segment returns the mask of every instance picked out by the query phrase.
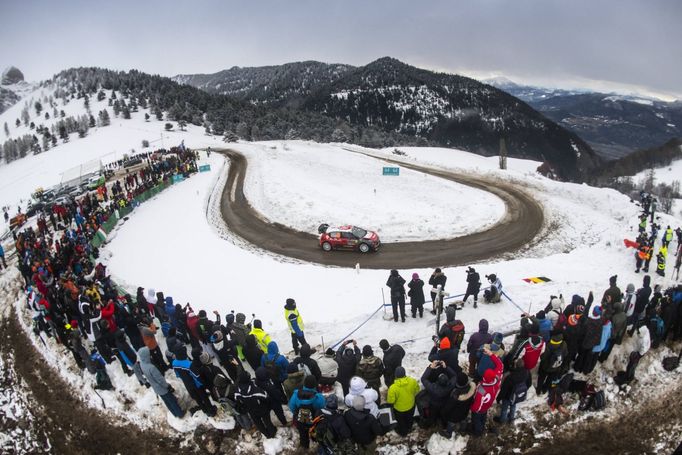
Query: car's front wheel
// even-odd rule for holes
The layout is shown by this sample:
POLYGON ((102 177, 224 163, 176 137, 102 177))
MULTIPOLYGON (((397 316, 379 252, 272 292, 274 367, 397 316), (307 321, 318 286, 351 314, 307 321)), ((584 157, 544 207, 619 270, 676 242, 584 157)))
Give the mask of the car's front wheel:
POLYGON ((370 246, 366 243, 361 243, 359 246, 359 250, 361 253, 365 253, 369 252, 370 248, 370 246))
POLYGON ((324 242, 322 245, 322 249, 327 252, 331 251, 332 249, 332 245, 328 242, 324 242))

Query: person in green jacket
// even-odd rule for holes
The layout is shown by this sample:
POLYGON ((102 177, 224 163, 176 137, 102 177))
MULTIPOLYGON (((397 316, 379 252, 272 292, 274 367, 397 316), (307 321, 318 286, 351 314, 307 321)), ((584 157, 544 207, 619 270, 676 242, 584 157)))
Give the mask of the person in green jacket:
POLYGON ((395 380, 388 390, 387 397, 387 402, 393 406, 395 420, 397 421, 396 432, 402 436, 407 436, 412 429, 415 406, 415 398, 420 389, 418 382, 413 378, 407 376, 404 368, 400 366, 395 369, 395 380))

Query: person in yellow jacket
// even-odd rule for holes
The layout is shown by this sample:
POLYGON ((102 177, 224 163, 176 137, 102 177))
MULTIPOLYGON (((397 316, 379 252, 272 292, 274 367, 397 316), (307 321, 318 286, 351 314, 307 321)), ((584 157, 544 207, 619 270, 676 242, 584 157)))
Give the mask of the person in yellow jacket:
POLYGON ((662 240, 662 245, 666 247, 666 250, 673 238, 673 231, 669 224, 664 232, 662 240))
POLYGON ((387 397, 387 402, 393 406, 394 416, 397 422, 396 432, 402 436, 407 436, 412 427, 414 418, 415 402, 415 398, 421 389, 415 378, 407 377, 404 367, 400 366, 395 369, 395 380, 388 390, 387 397))
POLYGON ((269 352, 268 351, 268 345, 272 340, 270 336, 262 329, 262 322, 258 319, 253 320, 253 327, 249 334, 249 335, 253 335, 256 339, 258 347, 265 353, 269 352))
POLYGON ((304 325, 301 317, 296 307, 296 303, 294 299, 288 298, 284 307, 284 315, 291 333, 292 345, 296 356, 299 356, 299 344, 308 344, 304 336, 304 325))

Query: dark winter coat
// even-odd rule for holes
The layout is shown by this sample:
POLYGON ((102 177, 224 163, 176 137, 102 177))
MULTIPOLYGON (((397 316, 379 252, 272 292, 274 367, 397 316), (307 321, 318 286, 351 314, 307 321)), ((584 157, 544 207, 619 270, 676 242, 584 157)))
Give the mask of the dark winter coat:
POLYGON ((255 385, 264 390, 265 390, 271 403, 271 407, 284 405, 288 401, 281 386, 279 384, 275 384, 269 376, 267 370, 263 367, 259 367, 255 373, 256 377, 255 381, 255 385))
POLYGON ((539 367, 540 371, 547 373, 557 373, 563 371, 568 354, 568 347, 566 343, 563 339, 563 334, 561 333, 554 334, 546 345, 545 352, 542 354, 539 367))
POLYGON ((362 357, 358 363, 356 371, 356 375, 365 380, 370 387, 379 390, 381 383, 380 379, 384 371, 384 366, 380 358, 373 356, 362 357))
POLYGON ((425 302, 425 297, 423 289, 424 281, 420 279, 412 279, 408 284, 409 291, 407 295, 410 297, 410 305, 423 305, 425 302))
POLYGON ((387 280, 386 284, 391 290, 391 296, 396 297, 405 295, 405 288, 404 290, 405 280, 399 275, 395 275, 391 274, 387 280))
POLYGON ((129 367, 133 366, 137 360, 137 356, 134 350, 128 343, 126 339, 124 331, 117 329, 114 335, 114 342, 116 348, 123 357, 129 367))
POLYGON ((530 388, 532 382, 530 371, 523 367, 519 368, 513 368, 510 372, 510 374, 506 376, 502 382, 499 393, 496 399, 498 403, 511 398, 518 384, 525 382, 528 388, 530 388))
POLYGON ((383 359, 383 363, 385 370, 386 374, 391 377, 394 377, 396 368, 402 365, 402 361, 405 355, 404 349, 398 344, 394 344, 384 351, 383 359))
MULTIPOLYGON (((454 379, 449 379, 446 385, 440 384, 437 380, 433 380, 433 368, 427 367, 422 375, 421 380, 422 384, 427 392, 429 399, 429 408, 435 413, 439 412, 446 402, 451 392, 454 388, 454 379)), ((456 377, 456 372, 451 369, 448 369, 446 374, 451 378, 456 377)))
POLYGON ((461 368, 458 363, 458 358, 457 351, 450 349, 439 349, 435 345, 431 350, 428 357, 428 361, 441 360, 446 363, 447 367, 451 368, 455 371, 461 371, 461 368))
POLYGON ((316 378, 319 384, 322 375, 321 371, 316 361, 311 358, 311 352, 312 350, 309 345, 305 344, 300 347, 300 356, 294 359, 293 363, 297 365, 302 364, 307 366, 311 374, 316 378))
POLYGON ((614 313, 611 318, 612 326, 612 333, 611 337, 615 344, 620 344, 627 327, 627 317, 624 311, 623 305, 622 301, 614 305, 614 313))
POLYGON ((348 345, 342 345, 338 350, 336 354, 336 361, 338 365, 337 381, 342 384, 348 384, 350 380, 356 373, 357 365, 362 356, 360 350, 357 346, 351 347, 348 345))
POLYGON ((268 362, 273 362, 277 369, 279 373, 278 377, 272 379, 277 380, 281 383, 287 378, 287 368, 289 363, 285 356, 281 355, 279 351, 278 346, 275 341, 271 341, 268 345, 268 353, 261 357, 261 366, 265 367, 268 362))
POLYGON ((444 421, 455 423, 464 422, 467 418, 469 414, 470 408, 473 402, 476 389, 476 385, 473 381, 469 380, 465 386, 460 388, 456 387, 453 389, 444 405, 441 409, 440 414, 444 421))
POLYGON ((428 284, 433 288, 437 288, 438 285, 441 285, 441 290, 444 290, 447 279, 447 277, 442 273, 438 273, 440 274, 432 274, 430 278, 429 279, 428 284))
POLYGON ((380 436, 383 432, 379 421, 366 410, 358 411, 354 409, 349 409, 344 415, 344 419, 350 430, 353 442, 364 446, 371 444, 377 436, 380 436))
POLYGON ((650 276, 646 275, 643 280, 643 287, 636 291, 635 314, 643 314, 644 311, 649 302, 652 292, 650 285, 650 276))
POLYGON ((467 273, 467 285, 466 294, 477 294, 480 290, 481 284, 480 280, 480 276, 478 272, 467 273))
POLYGON ((261 364, 261 357, 263 356, 263 352, 258 345, 254 335, 248 335, 246 338, 246 343, 243 349, 243 352, 246 358, 249 365, 255 371, 261 364))
POLYGON ((485 319, 481 319, 479 322, 479 331, 472 334, 467 344, 467 352, 471 353, 475 353, 479 348, 485 344, 490 344, 493 340, 492 335, 488 333, 489 327, 489 322, 485 319))
POLYGON ((250 328, 245 324, 245 315, 241 313, 238 313, 232 326, 232 331, 234 334, 235 339, 238 344, 243 347, 246 345, 246 338, 250 332, 250 328))
POLYGON ((590 349, 600 344, 602 333, 602 323, 601 319, 593 319, 586 316, 584 324, 584 334, 583 339, 581 345, 581 349, 585 350, 590 349))
POLYGON ((248 383, 239 383, 234 394, 235 400, 246 409, 249 414, 256 417, 263 417, 269 414, 271 409, 267 394, 264 390, 249 381, 248 383))

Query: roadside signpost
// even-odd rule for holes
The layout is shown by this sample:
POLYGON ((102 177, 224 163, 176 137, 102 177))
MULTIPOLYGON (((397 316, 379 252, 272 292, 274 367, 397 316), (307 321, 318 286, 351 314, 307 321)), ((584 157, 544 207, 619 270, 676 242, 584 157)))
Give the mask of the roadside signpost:
POLYGON ((398 167, 383 167, 383 171, 382 175, 387 176, 399 176, 400 168, 398 167))

